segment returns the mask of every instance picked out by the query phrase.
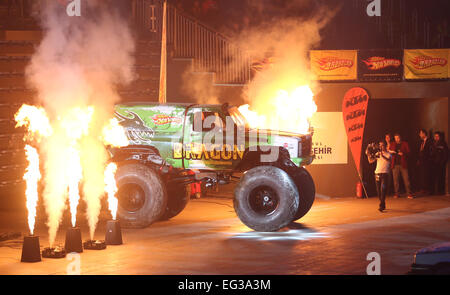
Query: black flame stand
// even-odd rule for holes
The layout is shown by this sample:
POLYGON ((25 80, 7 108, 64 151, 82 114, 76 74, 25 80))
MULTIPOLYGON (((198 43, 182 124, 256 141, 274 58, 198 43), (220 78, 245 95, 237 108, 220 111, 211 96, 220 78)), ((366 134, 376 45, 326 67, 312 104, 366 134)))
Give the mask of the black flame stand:
POLYGON ((83 253, 83 248, 81 234, 80 228, 76 227, 72 227, 67 230, 66 234, 65 245, 65 249, 67 253, 75 252, 79 253, 83 253))
POLYGON ((118 220, 109 220, 108 222, 107 220, 105 239, 106 244, 109 245, 119 245, 123 244, 120 223, 118 220))
POLYGON ((39 237, 31 235, 32 236, 25 236, 24 238, 22 250, 21 262, 40 262, 41 260, 39 237))
POLYGON ((48 247, 44 248, 44 249, 42 252, 42 257, 46 258, 50 258, 57 259, 66 257, 66 252, 64 248, 60 246, 59 246, 52 248, 48 247))
POLYGON ((103 240, 88 240, 83 243, 83 245, 84 249, 93 250, 102 250, 106 249, 106 242, 103 240))

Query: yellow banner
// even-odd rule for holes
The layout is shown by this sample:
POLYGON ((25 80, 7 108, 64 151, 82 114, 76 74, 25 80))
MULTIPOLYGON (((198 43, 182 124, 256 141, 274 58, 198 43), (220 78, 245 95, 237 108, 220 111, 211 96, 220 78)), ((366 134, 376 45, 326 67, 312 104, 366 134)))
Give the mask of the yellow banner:
POLYGON ((312 50, 310 53, 310 62, 312 71, 316 76, 317 80, 357 80, 357 50, 312 50))
POLYGON ((419 49, 415 50, 404 50, 404 71, 405 79, 445 79, 449 77, 449 49, 419 49))

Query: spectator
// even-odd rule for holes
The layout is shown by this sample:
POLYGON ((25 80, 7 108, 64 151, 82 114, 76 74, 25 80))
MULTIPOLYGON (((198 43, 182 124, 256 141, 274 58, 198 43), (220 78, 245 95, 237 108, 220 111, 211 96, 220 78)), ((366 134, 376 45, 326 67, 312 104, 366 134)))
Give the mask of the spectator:
POLYGON ((388 152, 386 148, 386 144, 384 141, 380 141, 379 144, 380 151, 376 153, 374 158, 370 153, 368 149, 366 149, 366 154, 368 158, 369 163, 377 162, 375 173, 375 178, 377 193, 380 201, 378 211, 383 212, 386 208, 385 200, 386 196, 388 182, 388 178, 390 173, 390 169, 391 153, 388 152))
POLYGON ((431 151, 432 141, 428 136, 428 132, 424 129, 419 129, 419 136, 421 140, 420 142, 419 151, 418 161, 417 161, 419 180, 419 188, 421 193, 425 194, 429 194, 431 191, 431 151))
MULTIPOLYGON (((389 150, 392 144, 393 143, 391 134, 390 133, 386 133, 385 136, 385 144, 386 150, 390 153, 392 152, 389 150)), ((388 181, 387 182, 386 195, 389 195, 390 191, 393 191, 391 190, 392 182, 392 171, 393 170, 389 169, 388 181)))
POLYGON ((447 144, 443 138, 443 136, 438 132, 434 132, 434 139, 433 143, 431 147, 432 168, 432 185, 431 187, 433 195, 436 191, 438 195, 445 195, 445 184, 446 172, 448 157, 448 148, 447 144), (437 184, 437 191, 435 189, 437 184))
POLYGON ((390 151, 393 155, 391 162, 391 167, 393 175, 394 189, 394 198, 398 198, 399 194, 399 190, 400 186, 399 179, 400 174, 401 174, 405 188, 407 194, 409 199, 413 199, 415 197, 411 194, 411 190, 408 171, 408 157, 410 150, 408 143, 402 140, 400 134, 396 133, 394 136, 395 141, 391 144, 390 151))

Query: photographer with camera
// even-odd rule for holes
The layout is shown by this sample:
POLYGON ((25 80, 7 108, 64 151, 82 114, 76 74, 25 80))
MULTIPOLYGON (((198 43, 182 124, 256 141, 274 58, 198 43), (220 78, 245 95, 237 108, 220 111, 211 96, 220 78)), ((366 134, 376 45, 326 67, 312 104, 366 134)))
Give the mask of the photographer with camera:
POLYGON ((375 172, 375 177, 377 193, 380 201, 379 207, 378 211, 383 212, 386 208, 385 200, 388 182, 389 180, 391 161, 391 154, 387 151, 385 142, 381 140, 378 144, 374 143, 368 145, 365 152, 368 158, 369 163, 377 162, 375 172))

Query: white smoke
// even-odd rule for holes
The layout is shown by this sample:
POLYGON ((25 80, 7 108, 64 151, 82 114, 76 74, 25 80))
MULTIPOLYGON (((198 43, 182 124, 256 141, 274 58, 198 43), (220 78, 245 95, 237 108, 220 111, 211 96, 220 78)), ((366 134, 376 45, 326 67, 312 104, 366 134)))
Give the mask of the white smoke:
MULTIPOLYGON (((38 101, 46 109, 53 126, 59 124, 63 118, 67 117, 71 109, 76 108, 85 109, 90 106, 95 108, 89 127, 88 136, 82 136, 76 143, 76 147, 79 149, 83 174, 83 197, 87 204, 87 215, 92 239, 97 224, 104 190, 103 174, 108 156, 104 146, 99 139, 102 128, 113 115, 115 105, 120 99, 117 90, 118 85, 130 83, 134 77, 133 67, 134 63, 133 55, 135 48, 134 41, 126 20, 122 19, 117 11, 107 5, 105 1, 82 1, 87 15, 69 17, 66 12, 66 8, 57 1, 47 1, 48 6, 42 8, 41 25, 44 31, 43 38, 26 71, 27 79, 31 87, 37 90, 38 101)), ((53 243, 65 208, 68 180, 67 169, 68 133, 73 131, 56 127, 54 136, 41 143, 41 151, 45 168, 45 181, 44 201, 48 218, 50 244, 53 243)))

